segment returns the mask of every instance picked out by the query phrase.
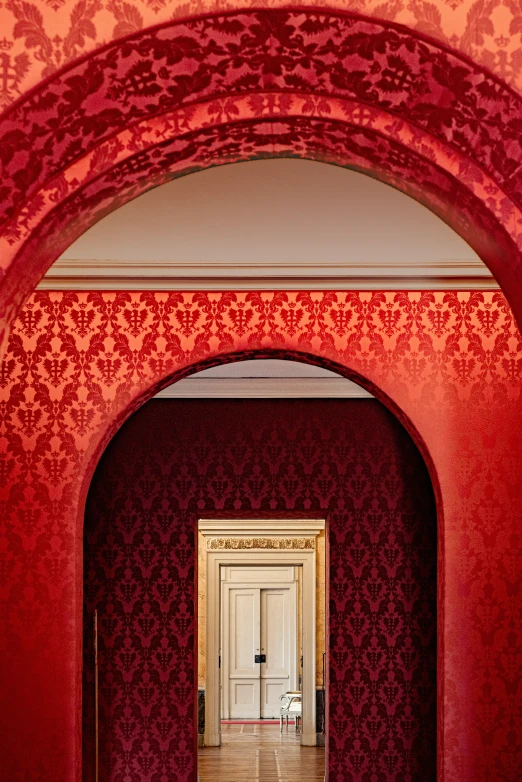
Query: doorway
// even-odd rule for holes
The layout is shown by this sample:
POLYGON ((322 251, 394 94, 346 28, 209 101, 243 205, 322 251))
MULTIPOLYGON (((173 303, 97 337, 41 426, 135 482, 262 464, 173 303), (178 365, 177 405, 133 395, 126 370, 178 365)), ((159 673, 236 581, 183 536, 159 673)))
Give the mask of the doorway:
POLYGON ((281 698, 285 693, 298 691, 298 651, 300 647, 298 616, 298 595, 299 567, 277 566, 267 568, 252 566, 224 566, 221 581, 221 720, 255 720, 280 718, 281 698))
POLYGON ((280 698, 285 692, 299 690, 302 696, 302 711, 299 727, 299 742, 310 747, 323 742, 324 692, 323 662, 325 649, 325 520, 308 513, 309 518, 286 518, 268 513, 265 518, 253 518, 243 513, 242 518, 200 519, 198 525, 198 670, 200 713, 198 746, 212 747, 221 745, 222 719, 268 719, 271 711, 278 721, 281 707, 280 698), (242 613, 240 623, 235 620, 236 608, 242 613), (274 655, 268 651, 268 643, 272 644, 274 655))
MULTIPOLYGON (((143 779, 151 769, 184 768, 186 782, 195 780, 197 664, 196 659, 196 532, 201 515, 302 518, 306 514, 328 515, 329 535, 328 589, 329 593, 329 773, 335 775, 338 763, 363 768, 362 779, 370 778, 374 768, 404 768, 415 778, 435 779, 436 543, 435 509, 428 472, 416 447, 397 421, 376 400, 159 400, 144 405, 122 428, 109 445, 93 479, 86 511, 85 557, 84 780, 92 780, 93 718, 92 616, 96 607, 99 615, 99 696, 100 782, 112 782, 134 767, 143 779), (386 752, 375 754, 369 742, 350 733, 350 724, 376 742, 386 739, 386 752), (385 737, 393 733, 393 747, 385 737)), ((244 755, 247 743, 263 738, 264 726, 232 726, 244 755)), ((277 767, 274 745, 265 756, 258 745, 260 767, 277 767)), ((296 753, 320 752, 293 742, 296 753)), ((207 750, 219 767, 219 747, 207 750)), ((280 742, 279 726, 265 726, 280 742)))

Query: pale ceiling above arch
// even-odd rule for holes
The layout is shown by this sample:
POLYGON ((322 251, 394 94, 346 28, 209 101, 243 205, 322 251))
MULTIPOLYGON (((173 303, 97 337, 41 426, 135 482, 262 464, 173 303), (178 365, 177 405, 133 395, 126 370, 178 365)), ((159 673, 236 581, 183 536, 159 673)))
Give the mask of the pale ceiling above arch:
POLYGON ((472 249, 449 227, 425 207, 400 192, 358 172, 305 160, 275 159, 216 167, 179 179, 147 193, 104 218, 75 242, 50 269, 39 287, 50 289, 206 289, 396 289, 497 288, 497 282, 472 249))
POLYGON ((239 399, 293 398, 308 399, 314 398, 357 399, 369 399, 373 396, 360 386, 330 370, 301 362, 277 359, 254 359, 235 362, 221 365, 200 371, 169 386, 157 394, 155 398, 167 399, 239 399))

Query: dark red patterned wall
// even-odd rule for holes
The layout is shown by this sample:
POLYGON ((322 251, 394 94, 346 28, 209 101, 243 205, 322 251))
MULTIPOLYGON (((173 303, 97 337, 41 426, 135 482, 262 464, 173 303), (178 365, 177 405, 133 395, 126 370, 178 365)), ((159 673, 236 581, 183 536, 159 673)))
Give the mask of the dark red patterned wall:
POLYGON ((196 695, 195 592, 195 529, 199 513, 328 513, 330 528, 330 668, 329 777, 332 782, 384 780, 398 782, 435 779, 436 681, 436 528, 434 499, 428 472, 416 447, 395 418, 377 401, 235 401, 205 402, 160 400, 148 403, 127 422, 108 447, 93 480, 86 511, 84 733, 85 780, 93 780, 93 726, 92 615, 97 606, 100 618, 101 782, 195 781, 196 695))

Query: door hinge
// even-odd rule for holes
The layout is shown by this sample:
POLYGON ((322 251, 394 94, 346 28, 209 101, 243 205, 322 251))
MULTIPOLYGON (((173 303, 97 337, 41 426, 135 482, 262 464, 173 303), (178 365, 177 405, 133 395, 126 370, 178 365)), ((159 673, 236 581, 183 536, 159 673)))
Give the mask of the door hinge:
POLYGON ((218 659, 218 668, 221 668, 221 656, 219 656, 218 659))

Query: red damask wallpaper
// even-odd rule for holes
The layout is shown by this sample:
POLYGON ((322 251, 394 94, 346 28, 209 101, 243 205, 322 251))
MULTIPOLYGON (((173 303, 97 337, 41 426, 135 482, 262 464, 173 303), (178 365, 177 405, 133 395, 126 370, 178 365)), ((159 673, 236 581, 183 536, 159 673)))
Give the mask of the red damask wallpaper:
POLYGON ((522 779, 522 731, 520 709, 521 492, 520 337, 503 295, 474 293, 36 294, 19 310, 48 265, 94 221, 147 188, 207 166, 266 156, 292 155, 352 166, 401 188, 434 210, 471 244, 492 269, 522 324, 521 226, 521 13, 516 0, 387 3, 365 0, 334 10, 229 7, 218 14, 201 2, 96 0, 76 3, 10 0, 0 6, 0 99, 7 110, 1 115, 0 345, 10 344, 0 375, 0 510, 1 538, 0 598, 5 631, 0 634, 3 677, 2 746, 8 780, 72 780, 80 776, 81 559, 83 504, 96 459, 113 432, 155 387, 199 362, 275 351, 337 366, 364 376, 400 414, 428 460, 439 503, 439 759, 445 782, 522 779))
MULTIPOLYGON (((130 24, 127 37, 112 39, 112 26, 105 46, 98 46, 86 58, 69 57, 63 69, 49 68, 49 78, 24 95, 2 117, 0 123, 0 270, 5 273, 0 288, 0 307, 7 324, 51 263, 96 220, 150 187, 209 166, 256 158, 292 155, 357 168, 401 189, 428 206, 465 238, 492 270, 521 320, 522 278, 519 272, 521 244, 522 150, 520 143, 522 96, 505 83, 506 72, 491 74, 492 58, 471 59, 431 34, 438 30, 437 11, 428 12, 429 26, 419 5, 414 29, 359 14, 360 6, 349 10, 249 9, 183 19, 169 17, 154 29, 130 24)), ((13 33, 17 41, 28 36, 44 60, 50 54, 30 4, 9 3, 9 16, 17 18, 13 33)), ((476 37, 465 36, 474 54, 491 23, 492 8, 470 11, 470 30, 477 26, 476 37)), ((78 25, 91 6, 83 2, 76 5, 78 25)))
POLYGON ((328 779, 332 782, 387 780, 391 782, 434 782, 436 765, 436 584, 437 541, 435 504, 428 472, 414 443, 390 412, 375 401, 273 401, 187 402, 151 401, 126 423, 110 444, 97 469, 88 498, 85 523, 84 694, 84 781, 94 781, 94 752, 92 624, 95 607, 99 611, 100 782, 152 781, 193 782, 196 778, 195 738, 197 730, 196 702, 195 541, 198 513, 228 511, 233 514, 318 512, 328 514, 330 542, 330 589, 328 779))
POLYGON ((522 341, 506 301, 499 292, 268 292, 264 293, 38 292, 27 302, 13 328, 0 376, 0 516, 3 563, 0 570, 2 695, 1 725, 3 770, 9 781, 71 782, 80 778, 82 577, 84 504, 93 471, 106 444, 122 423, 156 389, 197 366, 255 356, 300 357, 360 378, 397 413, 424 454, 436 491, 439 526, 438 703, 439 763, 446 782, 517 782, 522 776, 522 728, 520 712, 522 543, 520 528, 522 447, 520 393, 522 341))
MULTIPOLYGON (((0 73, 0 109, 8 106, 43 78, 48 77, 65 64, 111 41, 172 19, 215 11, 215 4, 208 0, 90 0, 84 2, 67 2, 63 0, 27 0, 2 4, 0 11, 0 28, 4 36, 2 49, 4 56, 0 73)), ((522 59, 520 55, 522 24, 520 5, 515 1, 449 0, 445 2, 382 3, 378 0, 358 0, 349 4, 346 0, 331 0, 324 6, 334 10, 356 10, 373 17, 399 23, 429 35, 482 63, 520 90, 522 73, 522 59)), ((283 0, 265 0, 262 6, 274 8, 287 5, 283 0)), ((233 1, 227 2, 226 8, 241 10, 250 4, 233 1)), ((314 0, 301 0, 300 6, 316 7, 314 0)))

